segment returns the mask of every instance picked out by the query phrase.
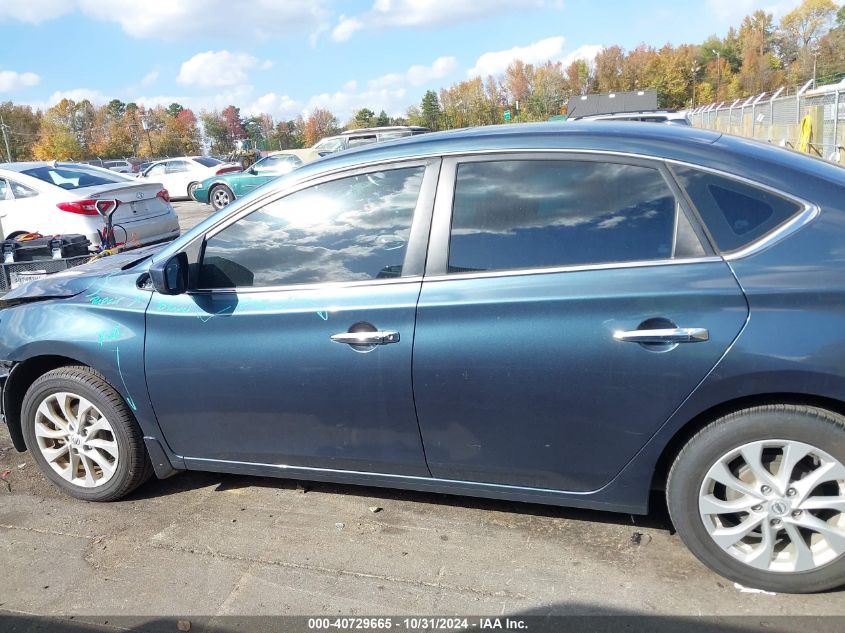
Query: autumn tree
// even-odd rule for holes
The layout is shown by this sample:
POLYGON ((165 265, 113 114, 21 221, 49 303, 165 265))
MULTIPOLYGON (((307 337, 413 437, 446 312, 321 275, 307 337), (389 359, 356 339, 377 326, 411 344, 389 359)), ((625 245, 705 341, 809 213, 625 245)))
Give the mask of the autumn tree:
POLYGON ((328 110, 319 108, 315 108, 304 121, 304 147, 311 147, 324 137, 333 135, 338 133, 339 131, 337 118, 328 110))
POLYGON ((39 160, 78 160, 84 157, 83 149, 76 131, 77 111, 77 105, 73 100, 64 99, 49 109, 43 114, 38 140, 33 149, 33 156, 39 160))
POLYGON ((819 37, 828 30, 837 14, 838 6, 831 0, 804 0, 801 4, 782 18, 780 25, 781 29, 787 37, 791 39, 798 49, 805 47, 814 39, 819 37))
MULTIPOLYGON (((41 113, 33 111, 32 107, 25 105, 16 105, 9 101, 0 103, 0 116, 7 127, 7 138, 12 161, 33 159, 33 150, 39 135, 41 123, 41 113)), ((4 144, 0 148, 0 160, 5 161, 7 158, 4 144)))
POLYGON ((229 142, 231 146, 234 146, 236 141, 246 139, 247 135, 240 116, 240 109, 233 105, 229 105, 222 111, 222 116, 225 123, 229 142))

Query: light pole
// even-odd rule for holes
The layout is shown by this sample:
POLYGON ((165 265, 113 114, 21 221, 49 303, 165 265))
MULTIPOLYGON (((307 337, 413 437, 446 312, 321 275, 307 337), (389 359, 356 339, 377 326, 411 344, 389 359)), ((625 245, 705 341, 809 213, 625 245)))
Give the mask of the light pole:
POLYGON ((715 49, 711 49, 711 52, 715 54, 717 59, 717 83, 716 100, 718 101, 721 82, 721 71, 720 56, 720 52, 715 49))
POLYGON ((820 47, 819 42, 817 38, 813 38, 813 42, 810 47, 810 51, 813 57, 812 85, 814 89, 816 87, 817 61, 820 51, 820 47))
POLYGON ((698 63, 694 61, 691 69, 692 75, 692 105, 691 103, 692 108, 695 108, 695 94, 697 77, 697 73, 699 69, 698 63))

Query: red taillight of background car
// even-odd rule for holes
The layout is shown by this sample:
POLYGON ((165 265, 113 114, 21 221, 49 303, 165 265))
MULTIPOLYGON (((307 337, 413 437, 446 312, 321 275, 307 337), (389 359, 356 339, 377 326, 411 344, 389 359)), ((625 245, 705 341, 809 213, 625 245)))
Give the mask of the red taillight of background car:
POLYGON ((215 172, 215 175, 221 175, 227 173, 238 172, 242 171, 241 167, 236 165, 231 165, 227 166, 221 167, 215 172))
POLYGON ((100 215, 97 209, 98 200, 89 199, 58 203, 57 206, 60 210, 81 215, 95 216, 100 215))
POLYGON ((169 193, 166 189, 161 189, 156 195, 157 197, 162 198, 165 202, 169 203, 170 202, 170 198, 169 193))

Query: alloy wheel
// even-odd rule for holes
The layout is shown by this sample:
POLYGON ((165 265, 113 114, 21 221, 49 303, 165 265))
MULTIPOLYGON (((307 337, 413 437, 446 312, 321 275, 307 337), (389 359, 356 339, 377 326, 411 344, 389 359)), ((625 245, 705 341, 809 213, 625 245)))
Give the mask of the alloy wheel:
POLYGON ((698 507, 701 520, 714 542, 735 559, 759 570, 771 572, 807 572, 827 564, 845 554, 845 466, 823 450, 802 442, 776 439, 752 442, 731 450, 716 461, 708 471, 700 488, 698 507))
POLYGON ((74 485, 86 488, 102 486, 110 480, 117 469, 119 456, 116 436, 109 422, 96 405, 83 397, 69 392, 56 392, 45 397, 37 408, 34 428, 39 450, 49 466, 65 480, 74 485))
POLYGON ((219 188, 214 191, 212 196, 213 204, 217 209, 221 209, 229 204, 231 200, 228 191, 222 188, 219 188))

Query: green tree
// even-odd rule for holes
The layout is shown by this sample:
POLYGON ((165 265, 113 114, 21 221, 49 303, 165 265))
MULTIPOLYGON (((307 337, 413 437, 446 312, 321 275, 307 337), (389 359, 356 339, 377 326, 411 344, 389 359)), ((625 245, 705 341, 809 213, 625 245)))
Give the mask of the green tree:
MULTIPOLYGON (((443 113, 438 98, 437 93, 432 90, 428 90, 423 97, 418 111, 419 115, 418 124, 433 130, 441 130, 443 113)), ((409 112, 409 119, 411 118, 409 112)))
POLYGON ((375 122, 377 126, 383 127, 391 124, 391 119, 384 110, 381 110, 375 122))
POLYGON ((375 114, 370 108, 362 108, 357 111, 347 126, 351 129, 371 127, 375 126, 375 114))
POLYGON ((183 106, 178 103, 174 102, 169 105, 167 109, 167 113, 170 117, 174 118, 180 114, 184 110, 183 106))
POLYGON ((206 141, 211 149, 212 153, 227 153, 233 149, 225 120, 219 112, 215 110, 210 112, 204 111, 200 113, 200 120, 206 141))

